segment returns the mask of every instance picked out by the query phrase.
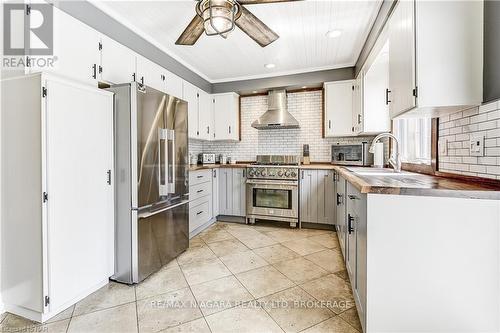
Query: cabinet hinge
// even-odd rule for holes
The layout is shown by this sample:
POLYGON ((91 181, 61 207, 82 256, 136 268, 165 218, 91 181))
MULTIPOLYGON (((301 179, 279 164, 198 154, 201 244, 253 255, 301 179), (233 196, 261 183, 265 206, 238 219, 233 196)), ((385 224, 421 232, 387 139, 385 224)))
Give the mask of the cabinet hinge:
POLYGON ((47 96, 47 88, 46 87, 42 87, 42 96, 43 98, 47 96))
POLYGON ((418 87, 415 87, 413 90, 413 95, 414 97, 418 97, 418 87))
POLYGON ((352 85, 352 89, 354 92, 355 88, 354 85, 352 85))
POLYGON ((197 93, 197 98, 199 98, 199 93, 197 93))
POLYGON ((31 13, 31 6, 30 5, 26 5, 26 15, 30 15, 31 13))
POLYGON ((48 306, 50 303, 50 298, 49 296, 45 296, 44 298, 44 302, 45 306, 48 306))
POLYGON ((103 69, 102 66, 99 65, 98 70, 99 73, 102 73, 103 69))
POLYGON ((30 56, 26 56, 26 67, 30 67, 31 65, 31 61, 29 57, 30 56))
POLYGON ((99 42, 98 45, 98 50, 102 50, 102 46, 103 47, 101 42, 99 42))
POLYGON ((43 197, 43 203, 46 203, 48 200, 48 194, 47 192, 43 192, 42 199, 43 197))

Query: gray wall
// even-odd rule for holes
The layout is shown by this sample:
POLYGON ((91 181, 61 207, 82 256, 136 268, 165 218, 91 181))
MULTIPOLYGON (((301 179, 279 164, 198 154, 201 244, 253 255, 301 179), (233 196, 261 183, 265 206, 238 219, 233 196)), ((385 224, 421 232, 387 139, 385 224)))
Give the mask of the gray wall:
POLYGON ((354 78, 354 67, 348 67, 350 68, 345 68, 312 72, 307 73, 281 76, 257 79, 216 83, 212 85, 212 93, 218 93, 236 91, 242 93, 250 93, 254 91, 266 90, 272 88, 287 88, 291 89, 303 86, 311 87, 316 86, 321 86, 323 82, 343 80, 346 80, 354 78))
POLYGON ((500 1, 494 0, 486 0, 484 4, 484 57, 483 80, 483 101, 486 102, 495 100, 500 98, 500 1))

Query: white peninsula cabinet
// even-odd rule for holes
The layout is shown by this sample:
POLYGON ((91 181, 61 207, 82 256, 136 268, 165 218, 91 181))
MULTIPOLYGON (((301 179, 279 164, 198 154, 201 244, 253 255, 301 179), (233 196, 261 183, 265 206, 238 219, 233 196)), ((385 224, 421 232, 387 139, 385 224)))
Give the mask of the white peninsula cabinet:
POLYGON ((224 167, 219 169, 219 214, 229 216, 246 217, 246 169, 237 167, 224 167))
POLYGON ((300 171, 300 222, 335 225, 335 207, 333 203, 334 199, 334 189, 335 185, 334 180, 334 174, 333 170, 318 170, 306 169, 300 171))
POLYGON ((344 81, 326 82, 324 85, 324 137, 335 137, 350 136, 354 135, 353 122, 353 95, 355 80, 348 80, 344 81))
POLYGON ((447 113, 460 111, 480 104, 482 100, 483 28, 483 1, 398 1, 389 21, 389 65, 390 69, 389 84, 390 113, 393 118, 402 115, 416 117, 436 117, 447 113))
POLYGON ((364 332, 403 332, 408 330, 422 332, 498 332, 500 328, 499 316, 500 308, 500 254, 498 250, 500 243, 500 200, 476 198, 477 193, 461 194, 449 198, 450 191, 436 192, 436 197, 430 194, 420 195, 364 193, 340 176, 337 185, 337 225, 339 241, 344 257, 357 309, 364 332), (480 231, 471 236, 470 229, 480 231))
POLYGON ((114 233, 113 146, 113 94, 106 91, 48 74, 36 74, 1 81, 2 135, 2 252, 2 296, 6 311, 37 321, 43 322, 87 296, 107 283, 109 278, 114 272, 114 233))
POLYGON ((240 141, 239 116, 240 118, 239 109, 239 95, 235 93, 224 93, 222 94, 213 94, 212 97, 214 105, 214 135, 213 140, 220 141, 240 141))

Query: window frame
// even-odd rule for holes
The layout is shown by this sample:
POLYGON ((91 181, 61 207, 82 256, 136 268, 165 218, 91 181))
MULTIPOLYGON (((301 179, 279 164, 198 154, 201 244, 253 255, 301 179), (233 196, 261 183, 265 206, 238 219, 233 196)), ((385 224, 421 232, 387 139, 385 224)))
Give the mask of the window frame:
MULTIPOLYGON (((439 122, 439 118, 431 118, 431 165, 403 162, 402 165, 402 170, 412 172, 431 175, 436 175, 438 171, 438 144, 439 122)), ((394 134, 394 122, 392 122, 392 131, 394 134)), ((390 141, 390 151, 392 151, 392 141, 390 141)))

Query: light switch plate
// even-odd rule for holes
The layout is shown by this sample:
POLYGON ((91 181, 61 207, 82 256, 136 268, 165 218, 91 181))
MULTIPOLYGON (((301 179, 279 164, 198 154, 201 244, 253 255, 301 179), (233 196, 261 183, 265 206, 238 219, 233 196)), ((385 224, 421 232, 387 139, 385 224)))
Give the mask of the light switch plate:
POLYGON ((470 156, 484 156, 484 141, 485 137, 482 135, 478 135, 474 136, 471 136, 470 141, 470 156))
POLYGON ((442 139, 438 141, 438 145, 439 155, 443 156, 447 156, 448 154, 448 140, 446 139, 442 139))

